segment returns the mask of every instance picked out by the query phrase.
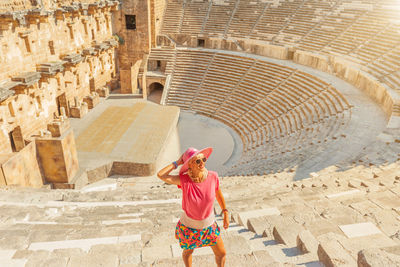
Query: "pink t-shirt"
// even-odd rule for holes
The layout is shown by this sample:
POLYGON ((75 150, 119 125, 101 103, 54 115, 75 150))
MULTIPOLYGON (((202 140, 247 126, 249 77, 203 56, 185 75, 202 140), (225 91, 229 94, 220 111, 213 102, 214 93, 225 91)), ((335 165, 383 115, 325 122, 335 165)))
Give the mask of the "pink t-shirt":
POLYGON ((197 220, 203 220, 211 215, 213 211, 213 206, 215 199, 216 191, 219 190, 219 181, 218 174, 213 171, 208 171, 207 179, 200 183, 196 183, 191 180, 188 174, 180 174, 180 186, 179 186, 182 190, 183 195, 182 200, 182 208, 190 218, 197 220))

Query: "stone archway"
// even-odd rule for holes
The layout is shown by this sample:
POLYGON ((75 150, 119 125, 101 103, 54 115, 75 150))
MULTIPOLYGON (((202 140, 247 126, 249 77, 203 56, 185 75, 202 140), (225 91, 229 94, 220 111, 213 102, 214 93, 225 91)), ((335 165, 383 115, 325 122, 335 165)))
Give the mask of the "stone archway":
POLYGON ((154 102, 158 104, 160 103, 163 92, 164 87, 165 86, 158 82, 154 82, 150 84, 148 88, 149 88, 148 92, 149 92, 147 99, 148 100, 152 102, 154 102))

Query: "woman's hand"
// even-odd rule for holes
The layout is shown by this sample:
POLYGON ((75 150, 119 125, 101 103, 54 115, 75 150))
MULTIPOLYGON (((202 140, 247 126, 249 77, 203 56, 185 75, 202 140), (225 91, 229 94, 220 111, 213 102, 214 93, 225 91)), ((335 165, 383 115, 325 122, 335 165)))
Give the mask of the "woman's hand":
POLYGON ((223 226, 225 230, 228 229, 229 225, 229 219, 228 212, 224 212, 223 215, 223 226))
POLYGON ((176 161, 178 165, 182 165, 184 163, 183 160, 183 153, 177 161, 176 161))

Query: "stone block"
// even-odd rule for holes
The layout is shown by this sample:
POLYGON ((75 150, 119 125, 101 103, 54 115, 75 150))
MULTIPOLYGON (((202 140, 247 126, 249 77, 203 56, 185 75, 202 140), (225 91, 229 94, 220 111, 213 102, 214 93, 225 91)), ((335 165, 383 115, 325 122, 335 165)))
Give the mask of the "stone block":
POLYGON ((312 253, 316 253, 317 252, 319 243, 312 234, 309 230, 302 230, 297 237, 296 244, 297 242, 297 248, 304 253, 308 253, 308 252, 312 253))
POLYGON ((381 232, 375 225, 370 222, 365 222, 367 223, 361 223, 345 225, 339 225, 339 227, 348 238, 359 237, 364 236, 377 234, 381 234, 381 232))
POLYGON ((12 78, 11 80, 13 81, 20 82, 24 85, 26 86, 30 86, 40 80, 41 74, 37 72, 23 72, 25 73, 20 73, 20 74, 13 77, 12 78))
POLYGON ((29 250, 40 251, 54 251, 60 249, 78 249, 88 252, 92 246, 104 244, 113 244, 130 243, 142 240, 141 239, 141 235, 136 234, 134 235, 124 235, 103 237, 95 238, 73 239, 56 241, 40 242, 33 242, 29 244, 29 250))
POLYGON ((52 137, 59 137, 64 133, 70 128, 70 124, 68 119, 64 119, 64 117, 60 117, 59 119, 55 120, 47 125, 47 130, 51 132, 52 137))
POLYGON ((107 178, 87 185, 80 189, 81 192, 85 192, 104 191, 116 190, 118 186, 117 182, 114 179, 107 178))
POLYGON ((236 235, 225 235, 223 239, 225 247, 229 254, 247 254, 251 253, 251 249, 250 245, 246 239, 242 236, 236 235))
POLYGON ((113 174, 122 175, 129 175, 144 176, 148 176, 152 175, 156 172, 156 168, 155 163, 140 163, 130 162, 118 161, 114 161, 112 165, 111 173, 113 174))
POLYGON ((153 247, 147 247, 143 248, 142 253, 142 261, 146 262, 146 261, 150 262, 154 262, 156 260, 160 259, 171 258, 172 256, 171 248, 168 246, 163 245, 165 246, 153 247))
POLYGON ((265 216, 280 215, 280 211, 275 207, 270 207, 272 208, 266 208, 257 210, 253 210, 239 213, 239 223, 243 226, 247 226, 247 222, 249 218, 261 217, 265 216))
POLYGON ((351 266, 356 266, 356 262, 339 243, 338 241, 331 239, 333 240, 327 240, 321 241, 318 247, 318 252, 317 250, 319 260, 327 267, 346 266, 350 267, 351 266))
POLYGON ((139 243, 140 242, 136 242, 134 243, 113 244, 107 245, 96 245, 91 248, 89 252, 89 254, 103 253, 104 251, 118 255, 120 261, 120 265, 125 264, 133 264, 131 265, 139 264, 141 260, 141 250, 137 247, 139 243))
POLYGON ((278 265, 278 264, 272 256, 268 252, 264 250, 259 250, 261 251, 254 251, 253 254, 255 257, 258 263, 263 265, 264 266, 273 266, 278 265))
POLYGON ((352 189, 354 190, 350 190, 336 193, 326 195, 326 196, 328 199, 332 199, 342 197, 354 197, 354 195, 361 193, 361 191, 357 189, 352 189))
POLYGON ((266 227, 266 221, 261 218, 255 217, 257 218, 249 218, 247 222, 247 228, 251 231, 257 234, 258 235, 262 235, 262 234, 266 227))
POLYGON ((52 184, 52 189, 75 189, 75 184, 65 183, 52 183, 51 186, 52 184))
POLYGON ((108 98, 107 97, 109 96, 109 88, 107 87, 103 87, 96 90, 96 91, 100 97, 108 98))
POLYGON ((400 256, 383 251, 379 249, 365 249, 367 250, 363 250, 359 251, 357 261, 358 267, 368 267, 393 266, 400 266, 400 256))
POLYGON ((339 242, 353 258, 357 258, 357 253, 361 250, 365 249, 369 249, 391 247, 396 246, 397 244, 394 240, 383 234, 374 234, 376 235, 371 235, 359 237, 349 238, 344 238, 339 241, 339 242))
POLYGON ((326 56, 315 54, 315 53, 298 50, 294 54, 293 61, 300 64, 312 67, 313 68, 318 69, 325 72, 329 72, 330 71, 329 62, 329 58, 326 56))
POLYGON ((400 256, 400 245, 394 245, 396 246, 392 246, 381 248, 382 250, 392 254, 395 254, 400 256))
POLYGON ((263 217, 263 219, 265 222, 265 229, 262 234, 263 237, 267 237, 271 239, 274 239, 273 233, 273 229, 275 225, 277 225, 281 224, 284 219, 280 216, 269 216, 267 217, 263 217))
POLYGON ((87 103, 89 109, 93 109, 99 102, 100 100, 98 94, 93 94, 89 96, 87 96, 82 100, 86 103, 87 103))
POLYGON ((19 152, 10 154, 4 154, 0 156, 0 161, 1 169, 0 173, 2 173, 4 180, 7 185, 15 185, 39 188, 43 187, 43 181, 39 166, 37 159, 37 149, 35 145, 35 142, 31 142, 21 150, 19 152))
POLYGON ((372 214, 382 209, 374 203, 368 200, 363 200, 363 201, 351 203, 349 206, 364 216, 370 214, 372 214))
POLYGON ((67 266, 70 267, 80 266, 95 267, 100 266, 115 267, 119 266, 119 260, 117 255, 113 253, 102 252, 100 253, 93 254, 89 254, 82 256, 84 257, 80 256, 79 257, 73 256, 70 258, 67 266))
POLYGON ((113 164, 112 162, 108 162, 96 167, 91 167, 86 170, 88 182, 91 183, 93 183, 99 181, 112 175, 112 170, 113 164))
POLYGON ((72 129, 69 129, 63 136, 55 138, 36 138, 36 145, 40 164, 47 182, 56 183, 69 183, 77 173, 79 167, 74 135, 72 129))
POLYGON ((77 107, 71 107, 70 109, 70 113, 71 117, 76 118, 83 118, 88 112, 88 104, 86 103, 81 103, 83 104, 77 107))
POLYGON ((6 184, 6 179, 5 178, 2 170, 0 170, 0 187, 3 186, 7 185, 6 184))
MULTIPOLYGON (((62 258, 58 257, 50 257, 42 261, 41 264, 43 266, 49 266, 49 267, 53 266, 62 267, 66 267, 69 260, 69 258, 67 257, 62 258)), ((27 264, 26 266, 28 266, 27 264)))
POLYGON ((294 222, 289 221, 287 220, 283 220, 281 224, 277 225, 274 226, 273 231, 273 235, 275 240, 279 243, 284 244, 290 247, 295 247, 297 244, 297 235, 305 229, 300 225, 294 222))

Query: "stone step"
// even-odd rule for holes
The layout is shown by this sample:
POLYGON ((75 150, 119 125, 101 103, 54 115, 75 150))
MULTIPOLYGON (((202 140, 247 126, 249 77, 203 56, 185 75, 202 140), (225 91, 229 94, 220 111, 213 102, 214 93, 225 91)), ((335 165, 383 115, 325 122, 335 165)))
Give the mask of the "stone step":
POLYGON ((393 254, 379 249, 367 249, 359 251, 357 259, 357 263, 359 267, 378 266, 400 266, 400 255, 393 254))
POLYGON ((25 267, 27 263, 27 260, 25 259, 20 259, 16 260, 10 259, 2 259, 1 262, 2 266, 13 267, 25 267))
POLYGON ((275 240, 279 243, 285 244, 286 245, 290 247, 296 247, 297 245, 297 238, 298 234, 304 230, 304 228, 298 224, 294 222, 292 222, 288 220, 282 220, 281 224, 276 224, 273 229, 273 235, 275 240))
POLYGON ((318 254, 318 260, 328 267, 339 266, 356 266, 357 264, 354 258, 350 256, 350 255, 343 247, 339 242, 337 236, 329 234, 320 237, 319 239, 318 254))
MULTIPOLYGON (((295 266, 291 264, 285 264, 277 262, 267 253, 260 251, 247 254, 232 254, 228 253, 226 257, 226 266, 234 267, 253 266, 267 267, 268 266, 286 267, 295 266)), ((193 266, 216 266, 215 259, 214 255, 199 255, 193 257, 193 266)), ((154 266, 161 267, 171 267, 169 266, 185 267, 181 258, 175 258, 173 259, 161 259, 154 262, 154 266)))
POLYGON ((255 210, 240 212, 239 211, 238 218, 238 223, 242 225, 243 226, 247 227, 248 219, 253 218, 262 217, 267 216, 280 215, 280 211, 275 207, 270 207, 272 208, 267 208, 255 210))
POLYGON ((141 240, 141 234, 135 234, 137 235, 115 236, 106 237, 98 238, 81 239, 73 240, 65 240, 45 242, 34 242, 29 245, 28 250, 39 250, 52 251, 56 249, 79 248, 87 252, 91 247, 95 245, 106 244, 116 244, 125 243, 136 242, 141 240))
POLYGON ((296 240, 297 246, 298 249, 304 253, 317 253, 319 243, 309 230, 302 230, 298 235, 296 240))

